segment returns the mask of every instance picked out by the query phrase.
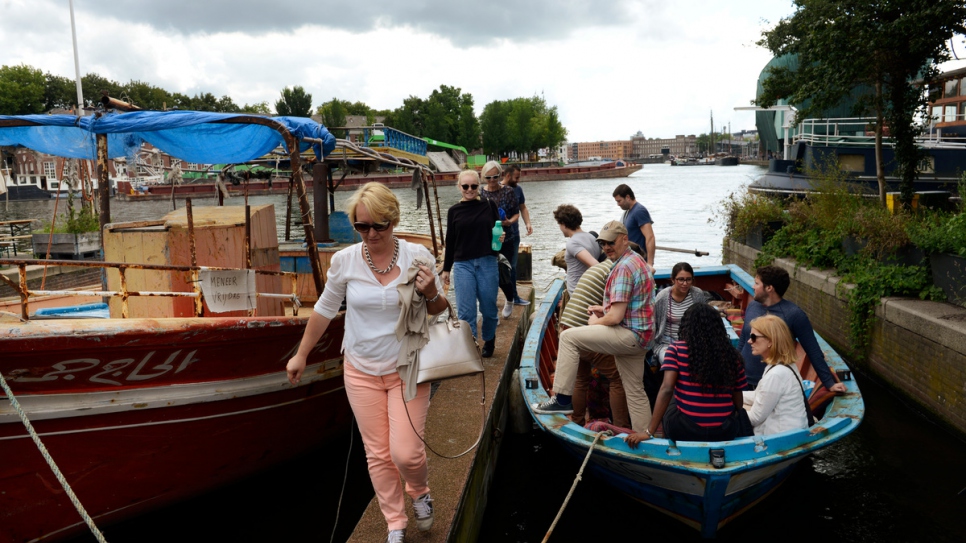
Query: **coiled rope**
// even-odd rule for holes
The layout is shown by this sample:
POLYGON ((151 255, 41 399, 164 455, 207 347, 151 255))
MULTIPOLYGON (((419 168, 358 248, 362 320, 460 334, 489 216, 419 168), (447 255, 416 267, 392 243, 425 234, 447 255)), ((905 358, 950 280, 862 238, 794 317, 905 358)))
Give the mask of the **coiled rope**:
POLYGON ((67 494, 70 500, 99 543, 107 543, 105 538, 76 496, 60 470, 39 437, 2 374, 0 372, 0 384, 10 403, 15 409, 35 444, 52 470, 55 476, 67 494))
POLYGON ((561 517, 579 482, 582 478, 582 475, 596 444, 597 444, 603 435, 612 435, 611 431, 607 430, 597 433, 587 453, 571 487, 569 492, 555 518, 541 543, 547 543, 553 531, 561 517))

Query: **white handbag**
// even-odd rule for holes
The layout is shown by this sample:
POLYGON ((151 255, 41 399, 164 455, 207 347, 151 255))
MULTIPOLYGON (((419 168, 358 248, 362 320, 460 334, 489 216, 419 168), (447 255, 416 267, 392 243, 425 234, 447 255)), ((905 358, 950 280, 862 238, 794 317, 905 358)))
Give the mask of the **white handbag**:
POLYGON ((429 341, 420 351, 417 378, 419 384, 482 373, 484 371, 481 352, 467 322, 460 321, 447 300, 450 317, 443 322, 436 323, 429 325, 429 341))
MULTIPOLYGON (((440 457, 454 459, 465 455, 477 447, 481 441, 486 426, 485 397, 485 377, 481 351, 466 321, 460 321, 448 300, 449 317, 443 322, 429 324, 429 342, 420 350, 417 383, 420 384, 478 374, 481 380, 481 432, 475 443, 466 450, 454 456, 443 455, 434 450, 421 436, 420 439, 429 450, 440 457)), ((403 402, 411 425, 418 436, 408 411, 404 397, 403 402)))

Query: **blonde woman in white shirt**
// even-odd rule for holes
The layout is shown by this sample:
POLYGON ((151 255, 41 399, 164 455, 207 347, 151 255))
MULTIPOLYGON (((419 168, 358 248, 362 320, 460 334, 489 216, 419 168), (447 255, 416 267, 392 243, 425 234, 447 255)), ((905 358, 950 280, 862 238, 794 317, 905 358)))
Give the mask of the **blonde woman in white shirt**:
POLYGON ((748 413, 755 435, 767 435, 791 430, 808 428, 807 414, 802 389, 801 378, 796 365, 796 355, 794 343, 790 330, 781 318, 773 315, 766 315, 751 321, 751 331, 748 341, 754 354, 761 357, 768 366, 755 391, 743 393, 746 404, 752 402, 748 413))
MULTIPOLYGON (((306 357, 316 345, 345 300, 347 308, 344 319, 343 364, 345 389, 365 446, 370 477, 389 530, 386 542, 402 543, 408 522, 402 479, 411 498, 419 531, 428 531, 434 522, 425 449, 422 440, 429 403, 430 383, 417 385, 415 398, 404 404, 403 391, 406 385, 396 368, 402 344, 395 334, 401 310, 397 286, 406 280, 407 271, 417 256, 427 263, 435 260, 425 247, 398 239, 392 234, 400 216, 399 203, 392 191, 377 183, 367 183, 348 200, 347 211, 354 228, 361 234, 363 241, 339 251, 333 256, 325 288, 307 325, 297 353, 289 361, 286 368, 290 382, 297 385, 306 366, 306 357)), ((415 278, 415 288, 425 300, 427 311, 435 315, 446 309, 447 303, 434 269, 420 265, 415 278)))

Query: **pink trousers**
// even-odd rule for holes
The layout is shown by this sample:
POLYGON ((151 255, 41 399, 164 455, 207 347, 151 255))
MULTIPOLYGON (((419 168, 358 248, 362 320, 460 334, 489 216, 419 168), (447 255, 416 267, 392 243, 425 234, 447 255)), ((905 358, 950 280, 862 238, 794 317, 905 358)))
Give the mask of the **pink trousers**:
POLYGON ((400 475, 405 482, 405 491, 414 499, 429 492, 427 463, 425 447, 419 437, 423 435, 429 406, 430 384, 418 385, 416 398, 405 405, 402 393, 403 383, 397 372, 382 376, 368 375, 355 368, 346 357, 344 368, 344 382, 347 395, 364 443, 370 477, 382 512, 387 522, 389 530, 406 529, 408 522, 405 500, 400 475), (412 427, 405 408, 406 406, 412 421, 412 427), (413 431, 413 426, 418 430, 419 436, 413 431))

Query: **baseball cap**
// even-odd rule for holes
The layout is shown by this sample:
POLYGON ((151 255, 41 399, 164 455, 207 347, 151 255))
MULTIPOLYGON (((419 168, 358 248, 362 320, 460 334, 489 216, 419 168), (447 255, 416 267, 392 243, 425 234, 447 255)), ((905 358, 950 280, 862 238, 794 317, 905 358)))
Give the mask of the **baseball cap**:
POLYGON ((611 221, 605 224, 598 236, 598 239, 605 241, 611 242, 616 240, 618 235, 622 234, 626 235, 627 231, 624 225, 619 221, 611 221))

